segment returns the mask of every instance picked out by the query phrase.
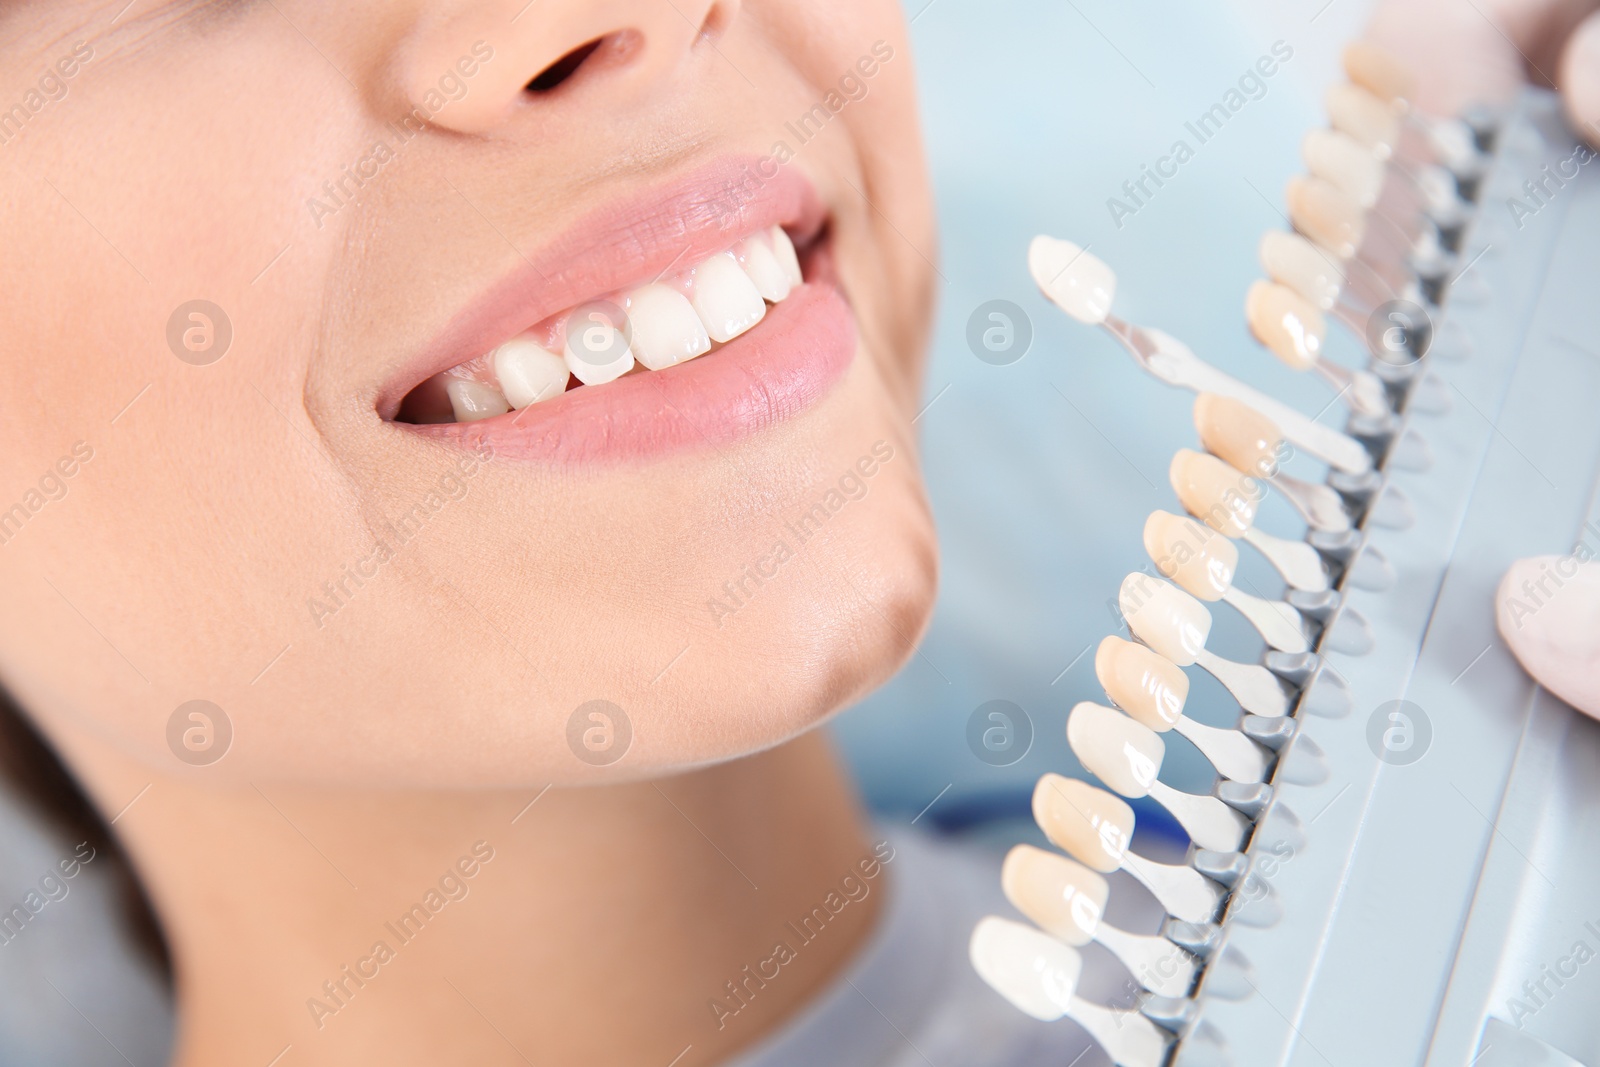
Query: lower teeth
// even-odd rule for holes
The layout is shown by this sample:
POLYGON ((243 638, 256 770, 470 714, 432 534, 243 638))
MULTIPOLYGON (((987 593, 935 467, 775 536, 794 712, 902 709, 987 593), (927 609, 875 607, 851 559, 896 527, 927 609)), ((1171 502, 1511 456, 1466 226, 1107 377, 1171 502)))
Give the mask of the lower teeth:
POLYGON ((708 258, 686 272, 624 292, 614 302, 602 300, 582 305, 502 344, 489 354, 432 377, 403 401, 399 421, 422 423, 479 421, 552 399, 572 387, 601 385, 640 370, 660 370, 697 357, 753 328, 765 315, 768 304, 782 302, 802 281, 797 254, 785 231, 776 226, 708 258))

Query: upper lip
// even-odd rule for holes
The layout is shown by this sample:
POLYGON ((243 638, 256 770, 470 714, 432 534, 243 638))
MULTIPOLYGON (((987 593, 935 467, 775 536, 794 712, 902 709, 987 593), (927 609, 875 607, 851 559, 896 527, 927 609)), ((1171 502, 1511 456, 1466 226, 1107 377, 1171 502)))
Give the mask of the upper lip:
POLYGON ((791 167, 781 168, 771 177, 763 177, 757 157, 728 157, 655 187, 608 203, 525 257, 523 263, 490 285, 451 318, 447 325, 393 376, 377 396, 377 412, 383 419, 393 419, 407 393, 431 376, 479 356, 549 316, 606 293, 648 282, 678 266, 687 267, 772 224, 782 226, 801 247, 822 230, 827 214, 812 185, 791 167))

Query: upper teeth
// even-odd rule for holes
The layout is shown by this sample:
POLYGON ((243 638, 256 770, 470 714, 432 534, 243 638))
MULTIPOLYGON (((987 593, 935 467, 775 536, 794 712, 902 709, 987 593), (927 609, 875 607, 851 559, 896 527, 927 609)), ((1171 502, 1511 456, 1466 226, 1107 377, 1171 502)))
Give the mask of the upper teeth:
POLYGON ((782 228, 774 226, 671 276, 628 290, 608 301, 595 301, 570 309, 499 346, 495 351, 443 373, 445 390, 458 423, 487 418, 558 396, 565 391, 569 374, 589 387, 612 381, 639 365, 658 371, 700 355, 750 329, 764 317, 767 302, 781 302, 803 279, 794 246, 782 228))

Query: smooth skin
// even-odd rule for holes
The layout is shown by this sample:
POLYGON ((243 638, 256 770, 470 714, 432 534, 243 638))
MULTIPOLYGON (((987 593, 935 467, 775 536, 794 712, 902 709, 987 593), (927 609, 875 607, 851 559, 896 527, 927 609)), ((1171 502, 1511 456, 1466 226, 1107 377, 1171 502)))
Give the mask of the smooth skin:
POLYGON ((48 498, 0 548, 0 676, 114 824, 151 896, 176 961, 179 1066, 266 1063, 292 1045, 284 1064, 710 1064, 761 1038, 838 973, 873 926, 882 891, 849 906, 737 1015, 719 1028, 708 1004, 874 850, 835 753, 811 728, 892 674, 922 634, 934 598, 937 556, 911 429, 929 320, 935 247, 904 22, 895 0, 819 4, 809 0, 426 0, 132 4, 25 0, 0 7, 6 107, 84 42, 93 54, 0 150, 0 294, 8 407, 0 426, 0 499, 48 498), (307 600, 373 548, 375 526, 437 489, 457 455, 377 416, 372 397, 456 312, 576 218, 729 154, 762 155, 881 41, 895 56, 793 161, 828 206, 838 282, 856 315, 860 350, 843 380, 814 408, 742 442, 628 467, 561 469, 493 460, 332 617, 314 621, 307 600), (482 40, 495 54, 355 202, 318 217, 306 205, 482 40), (706 604, 880 441, 895 457, 736 614, 719 622, 706 604), (479 841, 494 851, 454 901, 329 1019, 307 1006, 479 841), (173 309, 199 297, 224 308, 235 337, 224 359, 203 368, 176 359, 165 334, 173 309), (632 748, 612 767, 590 767, 568 747, 568 716, 594 698, 616 702, 632 721, 632 748), (167 741, 173 710, 198 698, 222 707, 235 734, 225 757, 205 767, 184 764, 167 741), (607 42, 554 92, 530 95, 523 87, 562 56, 598 37, 607 42), (93 454, 53 476, 78 441, 93 454))

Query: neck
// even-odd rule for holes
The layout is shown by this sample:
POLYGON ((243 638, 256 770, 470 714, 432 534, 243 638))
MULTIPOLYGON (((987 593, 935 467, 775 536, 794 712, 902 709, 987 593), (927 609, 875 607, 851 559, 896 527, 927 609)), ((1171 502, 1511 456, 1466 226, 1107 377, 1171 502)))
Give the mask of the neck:
MULTIPOLYGON (((757 756, 660 781, 610 787, 516 792, 355 792, 272 785, 217 789, 160 777, 117 824, 153 901, 174 957, 180 1019, 177 1067, 226 1062, 267 1063, 291 1046, 285 1065, 366 1063, 714 1064, 771 1030, 837 974, 870 930, 881 894, 842 897, 840 879, 864 871, 874 849, 827 742, 815 733, 757 756), (838 906, 802 924, 829 896, 838 906), (780 944, 789 958, 772 963, 780 944)), ((89 774, 103 809, 114 812, 150 778, 147 768, 105 765, 89 774)))

